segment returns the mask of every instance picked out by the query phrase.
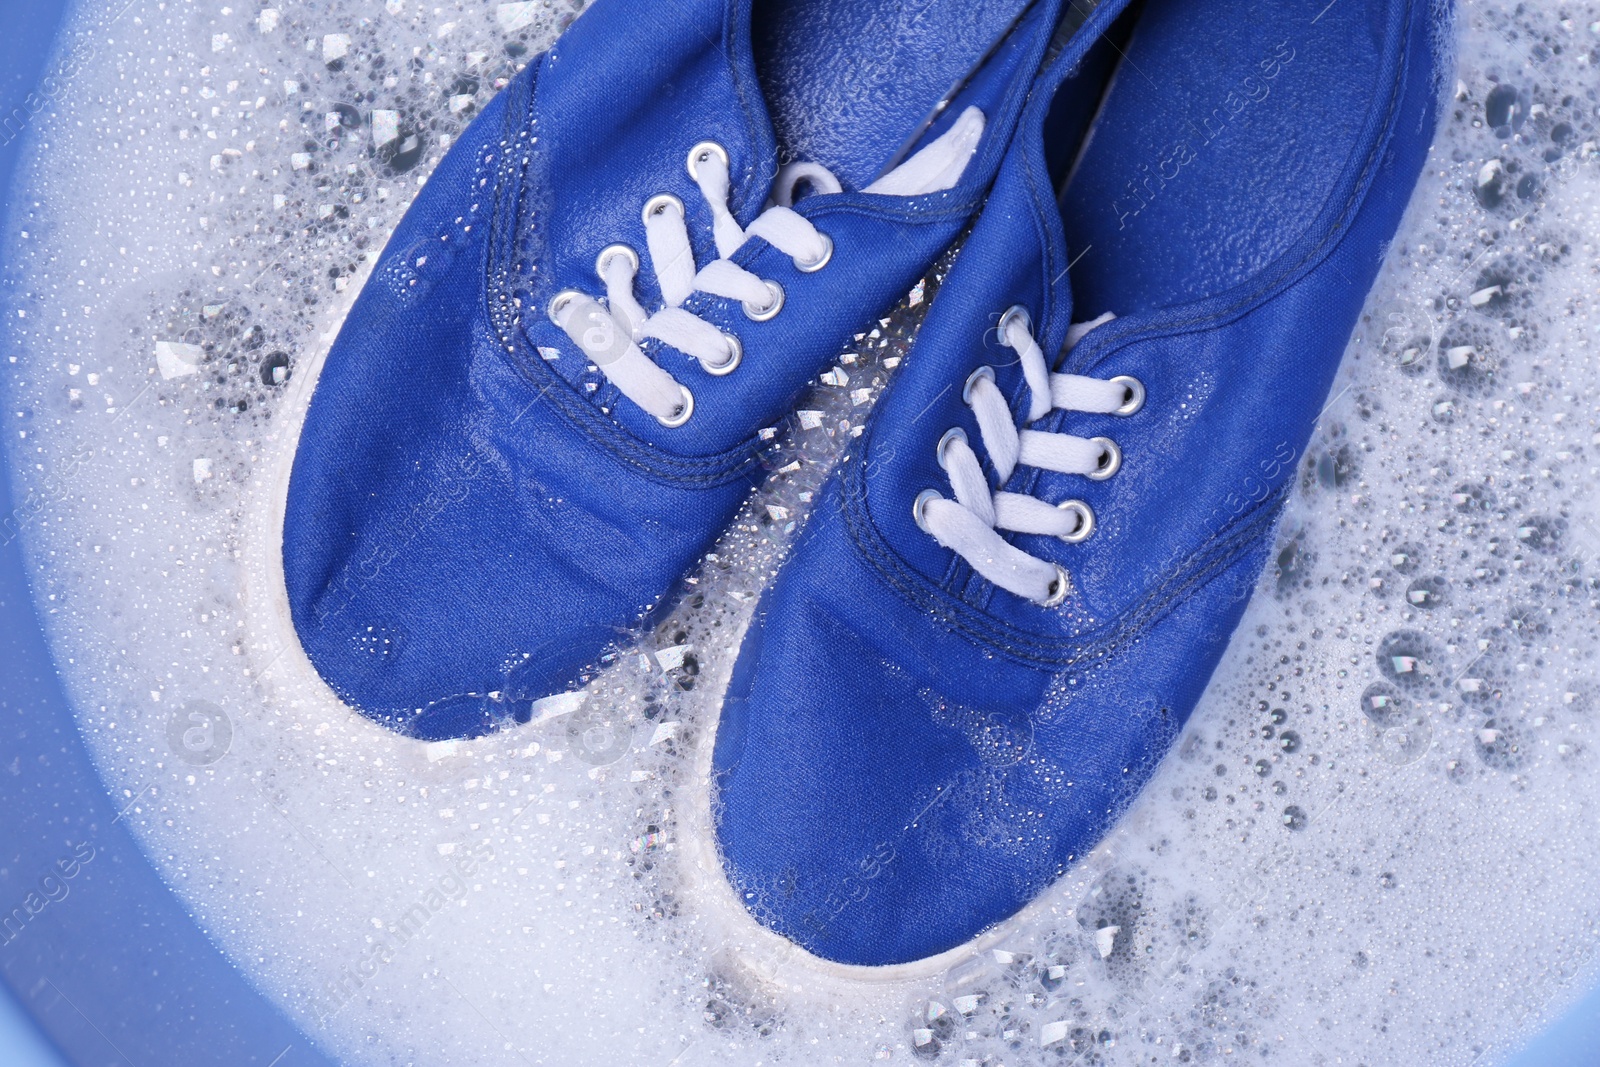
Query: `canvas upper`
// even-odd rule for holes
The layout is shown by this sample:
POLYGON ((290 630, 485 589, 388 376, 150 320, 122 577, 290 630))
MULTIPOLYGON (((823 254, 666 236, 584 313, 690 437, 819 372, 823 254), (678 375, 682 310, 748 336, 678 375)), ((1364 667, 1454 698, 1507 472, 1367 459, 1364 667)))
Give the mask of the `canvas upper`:
POLYGON ((299 440, 288 495, 282 555, 293 622, 308 658, 339 697, 370 717, 418 738, 470 736, 528 718, 532 701, 580 685, 597 662, 668 606, 691 569, 763 474, 757 431, 781 420, 798 391, 860 330, 907 292, 980 207, 1055 26, 1060 0, 984 5, 938 0, 914 12, 893 0, 599 0, 486 107, 442 160, 388 243, 324 363, 299 440), (597 273, 597 256, 623 244, 642 262, 632 291, 645 315, 666 305, 644 208, 662 193, 677 198, 695 267, 737 268, 783 287, 782 312, 755 322, 737 301, 696 290, 680 309, 743 345, 734 372, 717 375, 673 345, 639 334, 597 273), (939 188, 911 195, 867 190, 957 75, 967 72, 1020 13, 1016 27, 912 148, 927 154, 979 129, 939 188), (782 220, 792 242, 826 238, 832 253, 820 270, 762 236, 751 236, 723 261, 717 229, 765 227, 780 164, 820 164, 840 182, 837 192, 818 179, 782 220), (635 370, 659 368, 693 395, 693 416, 670 427, 618 385, 623 354, 635 370), (724 220, 688 167, 691 151, 711 142, 727 160, 724 220), (895 34, 903 46, 875 53, 875 33, 895 34), (767 45, 811 34, 811 52, 767 45), (570 308, 596 318, 592 334, 570 308))
POLYGON ((713 814, 727 877, 756 920, 827 961, 868 966, 911 963, 957 947, 1015 914, 1095 846, 1150 775, 1195 706, 1234 629, 1262 566, 1282 503, 1365 297, 1407 203, 1433 134, 1441 18, 1421 0, 1148 0, 1057 206, 1046 95, 1032 101, 988 203, 931 309, 915 346, 818 504, 747 633, 723 707, 714 754, 713 814), (1000 587, 926 529, 932 508, 953 517, 954 428, 982 459, 985 486, 1055 504, 1081 500, 1095 520, 1086 538, 1010 532, 982 564, 1004 578, 1014 549, 1063 579, 1030 598, 1000 587), (1110 439, 1120 448, 1121 468, 1103 481, 1019 462, 1001 487, 970 402, 973 375, 992 374, 1010 419, 1030 432, 1110 439), (1037 418, 1017 347, 1002 342, 1003 314, 1019 306, 1054 372, 1100 380, 1129 375, 1144 387, 1143 405, 1129 415, 1048 408, 1037 418), (1064 352, 1070 323, 1094 320, 1115 312, 1064 352))

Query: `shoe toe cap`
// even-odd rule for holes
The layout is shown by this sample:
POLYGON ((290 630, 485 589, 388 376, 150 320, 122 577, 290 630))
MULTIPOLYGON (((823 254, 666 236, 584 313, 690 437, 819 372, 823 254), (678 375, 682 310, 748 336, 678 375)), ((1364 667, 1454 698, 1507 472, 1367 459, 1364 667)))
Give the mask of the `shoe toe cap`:
POLYGON ((714 814, 725 870, 738 895, 758 921, 827 961, 875 967, 919 960, 960 945, 1020 906, 1056 874, 1056 843, 1009 803, 1005 794, 1011 779, 1032 774, 1027 718, 1002 711, 957 707, 887 661, 873 642, 850 632, 825 612, 779 598, 748 636, 719 723, 714 763, 714 814))

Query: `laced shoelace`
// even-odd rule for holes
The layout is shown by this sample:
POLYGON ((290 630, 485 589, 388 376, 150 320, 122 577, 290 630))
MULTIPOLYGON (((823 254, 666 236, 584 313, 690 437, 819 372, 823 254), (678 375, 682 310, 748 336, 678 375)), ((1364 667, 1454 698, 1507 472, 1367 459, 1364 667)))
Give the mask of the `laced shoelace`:
MULTIPOLYGON (((670 428, 686 424, 694 410, 693 393, 642 351, 641 343, 652 338, 695 358, 708 374, 723 376, 736 369, 744 357, 742 340, 681 306, 696 292, 739 302, 752 322, 766 322, 781 312, 786 298, 782 287, 730 261, 747 240, 760 238, 790 257, 801 273, 820 271, 833 257, 833 241, 791 207, 795 189, 808 184, 814 194, 839 193, 843 187, 831 172, 817 163, 788 164, 779 171, 772 190, 772 201, 748 228, 741 228, 728 206, 731 188, 729 155, 721 145, 708 141, 696 145, 687 156, 687 170, 711 210, 717 259, 697 268, 683 202, 666 192, 651 198, 642 208, 648 255, 665 306, 650 314, 637 299, 634 287, 642 264, 638 252, 623 243, 606 247, 597 258, 595 269, 606 289, 605 304, 577 290, 563 290, 550 301, 547 314, 626 397, 670 428)), ((941 136, 863 191, 906 197, 951 188, 958 182, 986 127, 983 113, 970 107, 941 136)))
MULTIPOLYGON (((713 214, 713 235, 719 257, 702 268, 696 268, 684 205, 676 196, 664 193, 651 198, 642 209, 650 264, 657 278, 664 306, 651 315, 639 302, 633 288, 641 266, 637 251, 619 243, 602 250, 595 267, 606 288, 606 305, 574 289, 556 294, 548 308, 550 317, 627 398, 670 427, 685 424, 693 412, 693 394, 643 352, 639 343, 652 337, 696 359, 708 374, 729 374, 742 362, 743 346, 740 339, 681 307, 697 291, 740 302, 751 321, 766 321, 777 315, 784 305, 783 288, 731 262, 731 258, 749 238, 761 238, 791 257, 798 270, 808 273, 822 269, 832 257, 833 242, 804 217, 783 204, 773 203, 746 228, 741 228, 729 209, 730 179, 728 154, 715 142, 701 142, 690 151, 686 166, 713 214)), ((836 191, 840 185, 823 167, 812 165, 801 176, 818 188, 836 191)))
MULTIPOLYGON (((1071 591, 1070 577, 1060 565, 1038 558, 1005 541, 1001 531, 1058 537, 1068 543, 1080 543, 1094 533, 1094 511, 1076 498, 1054 505, 1029 495, 991 489, 980 460, 960 428, 952 428, 940 439, 937 455, 950 480, 955 500, 947 499, 932 489, 918 495, 912 509, 918 525, 941 545, 963 557, 982 576, 999 587, 1047 607, 1059 605, 1071 591)), ((1128 416, 1142 408, 1146 391, 1140 381, 1127 375, 1106 379, 1051 372, 1032 331, 1028 313, 1018 305, 1005 313, 997 329, 1002 342, 1017 352, 1029 393, 1029 404, 1018 425, 989 365, 978 369, 967 380, 962 397, 974 412, 984 447, 1003 487, 1019 464, 1099 480, 1109 479, 1120 469, 1123 454, 1114 441, 1104 437, 1087 438, 1026 428, 1054 410, 1128 416)), ((1108 313, 1093 321, 1071 326, 1063 352, 1071 349, 1085 334, 1115 317, 1108 313)))

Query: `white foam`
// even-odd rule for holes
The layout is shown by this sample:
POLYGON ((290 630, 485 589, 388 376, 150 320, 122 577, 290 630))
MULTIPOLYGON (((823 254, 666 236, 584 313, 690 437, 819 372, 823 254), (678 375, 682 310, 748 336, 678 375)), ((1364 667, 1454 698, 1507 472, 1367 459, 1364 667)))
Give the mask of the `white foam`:
POLYGON ((265 593, 250 581, 253 514, 285 435, 291 395, 443 145, 570 16, 559 4, 108 5, 79 15, 75 76, 38 124, 8 257, 20 285, 5 438, 32 503, 20 512, 42 612, 98 767, 157 866, 231 958, 346 1063, 821 1063, 942 1052, 949 1062, 1207 1062, 1267 1055, 1282 1063, 1477 1062, 1539 1025, 1594 974, 1600 864, 1593 508, 1600 372, 1593 341, 1600 204, 1593 84, 1596 8, 1464 7, 1459 90, 1307 457, 1279 548, 1228 658, 1175 753, 1106 845, 1040 903, 1026 929, 942 977, 885 988, 761 981, 725 952, 732 930, 687 894, 693 765, 743 625, 833 458, 898 360, 937 278, 844 357, 773 443, 776 478, 742 515, 685 606, 578 700, 549 702, 526 729, 475 742, 417 746, 337 707, 257 625, 265 593), (1426 680, 1405 702, 1362 695, 1399 663, 1426 680), (221 714, 233 728, 174 746, 172 727, 221 714), (421 133, 416 165, 396 170, 374 150, 421 133), (1486 105, 1521 123, 1517 138, 1483 128, 1486 105), (395 136, 374 139, 370 112, 392 112, 395 136))

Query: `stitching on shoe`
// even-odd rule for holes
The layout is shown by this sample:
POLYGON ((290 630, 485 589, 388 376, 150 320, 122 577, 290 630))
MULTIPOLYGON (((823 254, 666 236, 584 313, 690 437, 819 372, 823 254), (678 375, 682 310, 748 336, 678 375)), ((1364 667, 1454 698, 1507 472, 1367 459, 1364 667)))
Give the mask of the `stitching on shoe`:
MULTIPOLYGON (((516 280, 511 277, 528 208, 528 181, 536 146, 518 144, 537 123, 537 66, 524 81, 514 82, 518 96, 508 102, 493 200, 495 206, 482 271, 485 278, 484 312, 504 357, 575 429, 620 462, 663 484, 714 487, 745 480, 759 467, 760 439, 754 432, 747 440, 720 453, 702 457, 681 457, 642 439, 599 410, 598 403, 621 401, 609 382, 591 398, 578 393, 576 386, 545 366, 521 328, 523 315, 528 313, 529 299, 518 310, 515 297, 516 280), (520 161, 513 158, 520 147, 527 157, 520 161)), ((971 216, 974 197, 917 211, 917 200, 900 210, 891 210, 866 196, 850 194, 817 210, 812 218, 855 216, 902 224, 930 225, 971 216)), ((765 249, 747 253, 753 259, 765 249)))
POLYGON ((1375 176, 1396 134, 1395 117, 1406 95, 1405 85, 1413 57, 1406 45, 1415 15, 1414 5, 1404 0, 1390 0, 1405 13, 1394 37, 1396 54, 1388 104, 1369 128, 1382 129, 1350 187, 1350 193, 1338 214, 1321 228, 1322 236, 1292 263, 1283 264, 1284 256, 1272 267, 1279 268, 1225 307, 1211 308, 1216 299, 1203 300, 1186 318, 1142 324, 1132 315, 1106 325, 1113 328, 1124 322, 1124 333, 1103 327, 1086 337, 1079 347, 1080 359, 1069 364, 1081 371, 1093 370, 1113 355, 1139 342, 1176 336, 1199 327, 1226 326, 1277 297, 1332 256, 1349 231, 1352 221, 1368 200, 1375 176))
MULTIPOLYGON (((1284 266, 1224 308, 1210 309, 1208 300, 1188 318, 1169 323, 1135 324, 1123 337, 1110 336, 1096 345, 1090 340, 1107 328, 1094 332, 1079 345, 1089 352, 1083 359, 1069 364, 1079 371, 1091 371, 1115 354, 1139 344, 1166 340, 1201 326, 1225 326, 1274 299, 1302 276, 1311 272, 1337 250, 1354 218, 1367 203, 1376 172, 1396 134, 1395 116, 1406 96, 1405 85, 1412 58, 1406 46, 1415 16, 1412 6, 1402 0, 1393 0, 1404 12, 1394 39, 1395 60, 1387 107, 1370 127, 1385 131, 1372 144, 1338 215, 1322 228, 1322 237, 1290 264, 1284 266)), ((936 585, 925 575, 904 563, 883 538, 866 503, 864 490, 858 493, 853 488, 841 494, 841 509, 854 541, 872 566, 914 603, 932 603, 922 593, 900 582, 876 558, 880 552, 924 587, 935 589, 950 600, 941 614, 982 611, 957 594, 954 587, 967 585, 973 576, 965 565, 953 567, 945 582, 936 585), (870 527, 870 538, 859 537, 858 524, 870 527)), ((1035 162, 1031 152, 1025 156, 1024 175, 1030 193, 1040 205, 1035 162)), ((1235 520, 1233 526, 1275 498, 1287 498, 1288 480, 1256 508, 1235 520)), ((1226 533, 1227 527, 1208 538, 1189 558, 1195 560, 1226 533)), ((859 440, 864 457, 874 432, 870 424, 859 440)), ((993 584, 979 578, 980 584, 963 591, 969 594, 982 588, 992 595, 993 584)), ((1032 487, 1043 474, 1030 469, 1022 486, 1032 487)), ((1047 429, 1058 427, 1063 414, 1056 412, 1041 427, 1047 429)), ((952 624, 977 635, 986 634, 988 627, 967 628, 952 617, 952 624)), ((1015 411, 1023 385, 1017 383, 1009 399, 1015 411)), ((1139 610, 1137 602, 1121 616, 1126 620, 1139 610)), ((854 471, 847 471, 841 483, 854 482, 854 471)), ((1026 633, 1010 624, 1000 624, 1013 633, 1026 633)), ((1057 211, 1053 197, 1044 208, 1057 211)), ((1042 245, 1049 253, 1054 243, 1047 240, 1042 245)), ((982 618, 998 623, 985 613, 982 618)), ((1033 213, 1037 227, 1039 211, 1033 213)))
MULTIPOLYGON (((994 647, 1007 656, 1028 666, 1071 667, 1106 656, 1162 619, 1184 596, 1249 552, 1275 524, 1288 496, 1290 483, 1286 483, 1249 509, 1227 523, 1173 568, 1173 577, 1140 597, 1103 630, 1072 638, 1029 631, 998 619, 958 598, 951 590, 935 584, 892 552, 865 507, 864 464, 852 461, 839 472, 840 512, 848 535, 867 565, 913 606, 931 613, 955 629, 994 647)), ((860 438, 864 451, 869 434, 860 438)))
POLYGON ((483 313, 504 359, 568 425, 620 463, 664 484, 708 488, 731 484, 746 478, 759 466, 758 437, 709 457, 676 457, 636 437, 603 414, 568 381, 544 366, 520 326, 528 307, 516 308, 512 275, 527 206, 528 177, 536 149, 527 144, 523 160, 512 159, 519 142, 536 124, 537 65, 525 82, 513 82, 519 86, 517 97, 509 101, 501 139, 501 160, 495 179, 494 208, 482 266, 484 281, 483 313))

